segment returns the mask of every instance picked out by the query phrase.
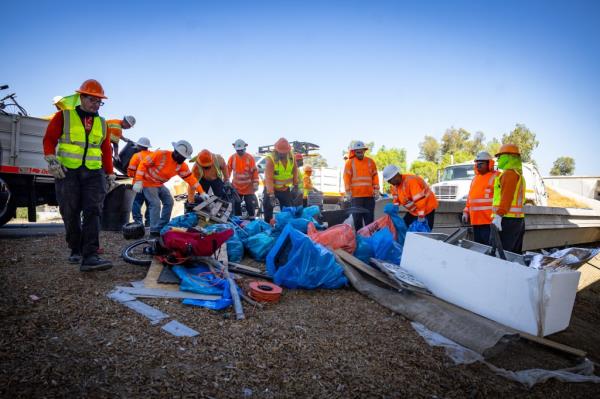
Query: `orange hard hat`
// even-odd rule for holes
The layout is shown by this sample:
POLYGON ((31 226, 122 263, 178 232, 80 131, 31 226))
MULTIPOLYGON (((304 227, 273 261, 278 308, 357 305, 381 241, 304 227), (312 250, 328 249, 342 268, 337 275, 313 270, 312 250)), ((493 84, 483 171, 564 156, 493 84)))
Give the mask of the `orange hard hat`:
POLYGON ((313 170, 311 165, 305 165, 304 168, 304 172, 307 173, 311 173, 313 170))
POLYGON ((106 99, 102 85, 96 80, 92 79, 88 79, 81 84, 80 89, 75 91, 78 93, 88 95, 100 98, 106 99))
POLYGON ((287 139, 283 138, 280 138, 274 145, 275 151, 282 154, 287 153, 291 151, 291 147, 287 139))
POLYGON ((507 144, 503 144, 500 148, 498 152, 495 156, 497 157, 503 154, 508 154, 519 155, 520 157, 520 152, 518 147, 514 144, 508 143, 507 144))
POLYGON ((205 167, 211 166, 213 163, 213 159, 212 154, 209 150, 205 149, 204 149, 197 155, 197 160, 200 166, 205 167))

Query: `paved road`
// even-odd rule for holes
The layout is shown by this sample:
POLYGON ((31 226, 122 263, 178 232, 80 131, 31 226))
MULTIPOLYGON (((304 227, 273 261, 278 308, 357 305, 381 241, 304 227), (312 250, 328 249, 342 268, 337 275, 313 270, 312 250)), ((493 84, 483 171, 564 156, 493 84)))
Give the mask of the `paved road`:
POLYGON ((16 223, 12 224, 7 224, 0 228, 0 239, 11 238, 17 238, 37 236, 42 236, 59 234, 64 233, 64 225, 61 223, 16 223))

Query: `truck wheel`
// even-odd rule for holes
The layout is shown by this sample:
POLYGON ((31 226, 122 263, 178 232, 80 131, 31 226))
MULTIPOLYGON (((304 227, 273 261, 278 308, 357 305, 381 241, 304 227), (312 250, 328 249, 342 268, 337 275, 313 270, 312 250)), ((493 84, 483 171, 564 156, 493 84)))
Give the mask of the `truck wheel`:
POLYGON ((15 199, 10 190, 8 186, 3 179, 0 178, 0 226, 2 226, 12 219, 14 217, 16 210, 16 206, 15 199))

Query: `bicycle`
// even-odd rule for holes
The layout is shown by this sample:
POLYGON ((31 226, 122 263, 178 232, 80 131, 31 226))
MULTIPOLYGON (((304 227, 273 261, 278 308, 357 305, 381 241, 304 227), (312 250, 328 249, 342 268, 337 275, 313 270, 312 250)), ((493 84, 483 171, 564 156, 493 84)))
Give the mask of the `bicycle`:
MULTIPOLYGON (((23 116, 27 116, 28 114, 26 110, 16 101, 15 96, 16 98, 16 93, 13 93, 6 96, 0 100, 0 114, 11 115, 11 114, 23 116)), ((4 90, 8 88, 8 85, 0 86, 0 90, 4 90)))

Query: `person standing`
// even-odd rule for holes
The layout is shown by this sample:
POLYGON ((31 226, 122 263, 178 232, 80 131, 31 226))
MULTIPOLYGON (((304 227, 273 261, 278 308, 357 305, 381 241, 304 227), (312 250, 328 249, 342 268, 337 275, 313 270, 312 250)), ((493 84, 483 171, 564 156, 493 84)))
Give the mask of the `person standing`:
POLYGON ((408 228, 416 219, 420 222, 426 221, 430 230, 433 230, 435 215, 435 211, 438 206, 438 201, 435 195, 426 182, 419 176, 408 174, 401 174, 399 168, 394 165, 387 165, 383 171, 383 177, 389 184, 393 186, 393 193, 394 203, 398 204, 404 207, 407 211, 404 217, 404 222, 408 228))
MULTIPOLYGON (((142 160, 148 158, 152 153, 149 149, 151 146, 150 141, 147 137, 142 137, 134 144, 137 152, 133 154, 129 163, 127 171, 128 176, 133 178, 132 184, 135 184, 135 177, 138 167, 142 160)), ((134 221, 144 225, 141 209, 144 203, 146 203, 146 225, 149 225, 150 221, 149 214, 149 206, 142 191, 136 194, 136 195, 132 204, 132 217, 134 221)))
POLYGON ((496 156, 498 160, 498 168, 502 171, 500 175, 496 177, 494 181, 493 202, 492 207, 493 215, 492 224, 498 229, 503 248, 504 250, 516 253, 521 253, 525 228, 524 200, 525 198, 525 181, 523 177, 521 156, 518 147, 514 144, 503 144, 496 156))
POLYGON ((160 237, 160 230, 169 222, 174 202, 171 194, 164 184, 176 175, 180 176, 186 183, 204 199, 209 198, 184 161, 190 159, 193 151, 191 144, 184 140, 172 143, 174 151, 157 150, 141 161, 134 176, 136 181, 132 189, 137 193, 143 192, 149 206, 150 218, 150 237, 160 237))
POLYGON ((471 224, 473 229, 474 241, 483 244, 488 245, 490 236, 490 225, 492 221, 492 207, 495 179, 500 173, 494 170, 494 162, 493 157, 487 152, 483 151, 478 153, 474 161, 475 176, 472 181, 464 210, 462 216, 462 222, 465 224, 471 224))
POLYGON ((344 174, 344 182, 346 195, 346 199, 350 200, 352 208, 353 207, 366 209, 367 213, 353 213, 353 219, 357 230, 373 222, 374 216, 375 201, 380 197, 380 189, 376 163, 373 159, 365 156, 365 153, 368 148, 362 141, 356 141, 351 144, 349 158, 345 163, 344 174))
MULTIPOLYGON (((236 152, 229 157, 227 165, 231 172, 232 184, 240 197, 245 203, 248 216, 254 217, 257 206, 257 199, 255 194, 259 186, 259 177, 258 170, 255 163, 254 157, 250 154, 246 152, 247 144, 244 140, 238 139, 232 144, 236 152)), ((242 216, 241 201, 234 204, 235 211, 235 215, 242 216)))
POLYGON ((113 172, 111 148, 105 120, 97 112, 103 104, 102 100, 107 98, 100 83, 92 78, 82 83, 79 90, 81 104, 72 109, 57 112, 49 123, 43 141, 44 155, 48 165, 48 169, 55 179, 56 195, 61 215, 65 224, 66 240, 70 249, 69 263, 80 264, 80 271, 85 272, 89 271, 106 270, 112 267, 112 263, 98 256, 101 209, 108 187, 115 184, 116 177, 113 172))
POLYGON ((265 167, 265 188, 263 198, 263 204, 264 218, 267 223, 270 223, 273 216, 273 209, 275 205, 275 199, 279 202, 280 207, 288 207, 293 206, 293 197, 298 191, 298 169, 291 146, 286 138, 280 138, 274 145, 274 151, 267 155, 265 167))

